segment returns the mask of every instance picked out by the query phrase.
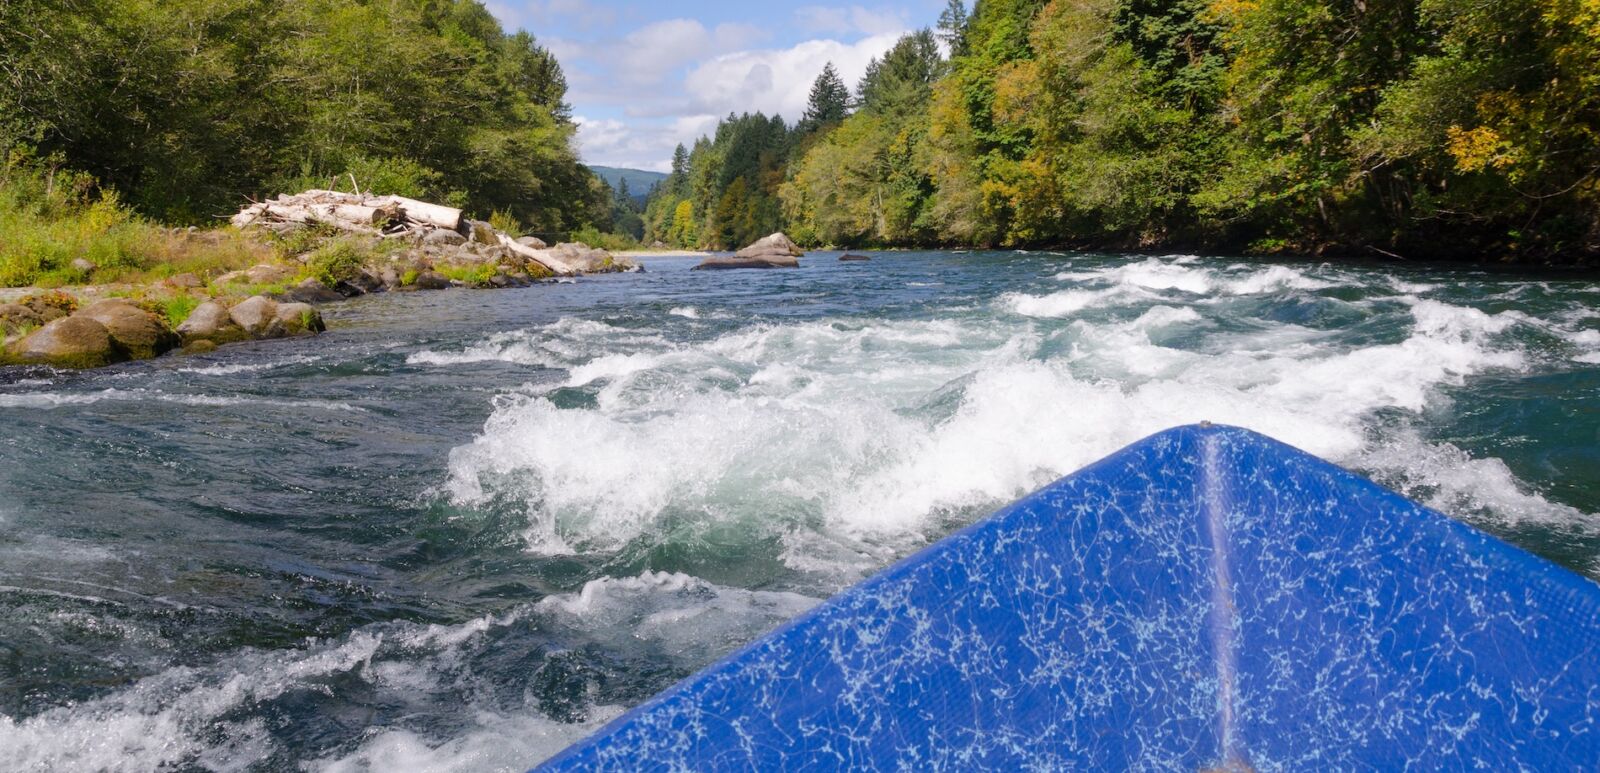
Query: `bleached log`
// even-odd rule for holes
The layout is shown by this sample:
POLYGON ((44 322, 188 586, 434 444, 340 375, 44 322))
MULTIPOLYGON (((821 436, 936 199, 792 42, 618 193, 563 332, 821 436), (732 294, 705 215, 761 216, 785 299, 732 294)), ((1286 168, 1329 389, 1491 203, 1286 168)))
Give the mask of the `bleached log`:
POLYGON ((460 231, 463 214, 462 210, 429 203, 398 196, 388 196, 378 201, 397 204, 405 218, 454 231, 460 231))
POLYGON ((260 218, 266 209, 267 205, 263 204, 252 204, 231 218, 232 225, 237 228, 243 228, 253 223, 260 218))
POLYGON ((311 210, 303 206, 275 203, 266 206, 265 214, 272 219, 282 222, 308 223, 318 219, 311 210))
POLYGON ((321 203, 365 204, 368 197, 361 195, 321 189, 309 189, 298 194, 299 198, 312 200, 321 203))
POLYGON ((368 226, 381 225, 389 220, 389 213, 382 208, 366 206, 357 204, 337 204, 332 206, 331 213, 333 217, 348 222, 368 226))
POLYGON ((499 241, 502 246, 523 257, 544 266, 556 275, 567 276, 574 276, 579 273, 575 268, 557 258, 548 250, 540 250, 520 244, 504 233, 498 233, 499 241))

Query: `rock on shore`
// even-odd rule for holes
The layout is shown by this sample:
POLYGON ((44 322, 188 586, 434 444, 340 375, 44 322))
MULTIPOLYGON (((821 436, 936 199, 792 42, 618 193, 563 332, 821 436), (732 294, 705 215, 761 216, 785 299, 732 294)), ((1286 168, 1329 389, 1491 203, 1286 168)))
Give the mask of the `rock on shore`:
POLYGON ((130 359, 146 359, 156 357, 176 347, 179 342, 178 336, 169 328, 164 320, 126 300, 117 298, 108 298, 81 309, 68 318, 85 318, 99 323, 108 331, 114 342, 124 350, 130 359))
POLYGON ((732 257, 719 257, 709 258, 698 265, 692 270, 706 270, 752 268, 797 268, 799 264, 798 258, 805 254, 785 234, 778 232, 763 238, 740 250, 732 257))
MULTIPOLYGON (((307 303, 280 303, 263 296, 254 296, 228 308, 213 300, 200 304, 176 330, 169 327, 165 318, 123 298, 107 298, 51 320, 10 342, 0 352, 0 364, 45 365, 64 368, 94 368, 124 361, 157 357, 182 345, 189 351, 207 351, 221 344, 245 340, 312 334, 326 330, 320 313, 307 303)), ((25 304, 7 304, 6 313, 20 315, 11 305, 33 313, 23 322, 31 327, 41 317, 25 304)))

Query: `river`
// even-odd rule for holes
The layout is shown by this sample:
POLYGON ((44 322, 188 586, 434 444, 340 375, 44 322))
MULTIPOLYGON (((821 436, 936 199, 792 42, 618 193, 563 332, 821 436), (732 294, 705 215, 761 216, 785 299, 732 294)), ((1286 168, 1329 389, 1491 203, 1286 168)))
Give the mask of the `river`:
POLYGON ((689 272, 693 259, 650 259, 647 271, 516 290, 381 294, 325 308, 331 330, 322 337, 236 345, 205 356, 163 358, 88 372, 0 370, 0 769, 522 770, 671 683, 870 573, 1033 489, 1159 429, 1203 420, 1248 426, 1348 467, 1580 573, 1600 578, 1600 287, 1590 278, 1392 265, 1069 254, 906 252, 848 264, 817 252, 797 271, 689 272))

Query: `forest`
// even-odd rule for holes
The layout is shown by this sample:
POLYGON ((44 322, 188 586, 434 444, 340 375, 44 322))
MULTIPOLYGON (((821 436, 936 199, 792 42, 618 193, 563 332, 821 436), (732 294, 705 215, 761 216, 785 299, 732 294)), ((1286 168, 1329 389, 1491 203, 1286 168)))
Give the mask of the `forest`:
POLYGON ((473 0, 296 0, 5 0, 0 8, 0 182, 44 174, 80 185, 160 223, 214 225, 248 198, 335 184, 411 196, 467 208, 485 218, 496 212, 545 231, 561 232, 587 225, 609 225, 613 196, 576 156, 564 74, 555 57, 526 32, 508 34, 482 4, 473 0))
POLYGON ((729 114, 711 135, 675 152, 671 173, 640 208, 628 191, 613 191, 579 162, 562 66, 529 32, 508 33, 477 0, 6 0, 0 11, 0 227, 46 246, 9 256, 11 281, 30 281, 63 262, 45 247, 61 238, 47 209, 100 210, 73 228, 132 218, 167 225, 214 225, 248 198, 304 188, 352 185, 460 206, 538 234, 626 244, 635 239, 686 248, 733 248, 780 229, 805 245, 936 247, 1088 247, 1584 263, 1600 258, 1600 2, 1593 0, 981 0, 972 9, 951 0, 935 27, 907 35, 850 85, 830 66, 815 82, 808 109, 793 124, 778 116, 729 114))
POLYGON ((683 247, 731 248, 780 228, 802 243, 842 246, 1076 247, 1151 248, 1559 263, 1594 262, 1600 248, 1600 1, 1572 0, 982 0, 971 10, 952 0, 934 29, 906 35, 851 90, 831 67, 817 79, 806 114, 792 127, 779 117, 730 114, 710 136, 676 152, 670 177, 653 192, 644 214, 645 238, 683 247))

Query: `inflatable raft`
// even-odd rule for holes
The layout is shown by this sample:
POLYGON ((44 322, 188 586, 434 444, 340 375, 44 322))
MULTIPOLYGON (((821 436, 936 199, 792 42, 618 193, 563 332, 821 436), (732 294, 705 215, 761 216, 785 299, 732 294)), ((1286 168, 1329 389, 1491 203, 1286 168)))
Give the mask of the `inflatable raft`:
POLYGON ((890 567, 641 705, 544 764, 539 770, 1020 770, 1105 769, 1218 770, 1398 769, 1593 770, 1600 762, 1600 586, 1303 452, 1240 428, 1189 425, 1147 438, 890 567))

